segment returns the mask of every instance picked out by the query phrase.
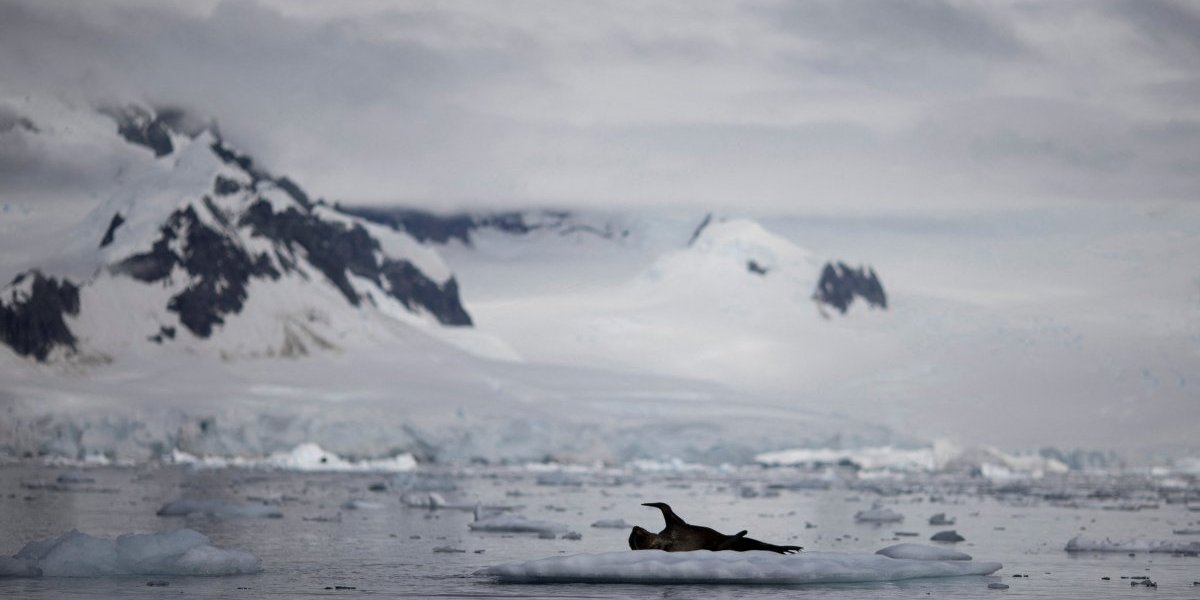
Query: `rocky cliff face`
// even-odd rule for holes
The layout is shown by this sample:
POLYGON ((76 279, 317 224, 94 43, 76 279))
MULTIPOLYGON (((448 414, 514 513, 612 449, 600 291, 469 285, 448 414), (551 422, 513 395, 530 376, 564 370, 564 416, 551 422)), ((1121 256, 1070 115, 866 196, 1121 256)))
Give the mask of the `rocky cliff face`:
MULTIPOLYGON (((82 336, 93 347, 104 348, 110 327, 97 325, 83 335, 75 330, 107 319, 97 313, 136 305, 148 322, 122 311, 119 319, 145 331, 143 339, 160 344, 180 341, 183 331, 193 340, 203 340, 228 327, 230 318, 243 312, 256 293, 273 297, 272 284, 321 294, 321 288, 333 288, 347 311, 388 310, 431 320, 442 326, 470 326, 472 321, 461 301, 457 282, 433 250, 425 248, 408 234, 380 227, 311 198, 291 179, 275 176, 221 139, 214 128, 195 127, 196 121, 177 111, 157 112, 142 106, 103 111, 114 121, 112 134, 153 153, 134 175, 115 181, 109 196, 71 233, 80 240, 94 239, 87 261, 100 266, 91 277, 76 282, 44 275, 35 264, 0 293, 0 339, 18 354, 44 362, 58 348, 73 352, 82 336), (145 306, 152 298, 161 305, 145 306)), ((291 307, 304 302, 281 292, 291 307)))

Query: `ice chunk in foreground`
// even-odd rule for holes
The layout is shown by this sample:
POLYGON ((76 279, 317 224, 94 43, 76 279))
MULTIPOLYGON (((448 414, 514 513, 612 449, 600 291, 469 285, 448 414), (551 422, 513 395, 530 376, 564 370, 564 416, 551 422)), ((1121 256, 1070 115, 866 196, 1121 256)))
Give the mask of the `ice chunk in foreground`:
POLYGON ((550 521, 532 520, 519 515, 505 513, 484 518, 468 524, 469 529, 476 531, 520 533, 532 533, 557 535, 568 532, 568 527, 561 523, 550 521))
POLYGON ((961 560, 966 561, 973 560, 970 555, 951 549, 912 543, 900 543, 878 550, 876 554, 898 559, 927 560, 961 560))
POLYGON ((261 570, 259 559, 248 552, 215 548, 207 537, 191 529, 177 530, 143 534, 125 534, 113 539, 96 537, 74 530, 55 538, 48 538, 27 543, 13 558, 0 559, 0 576, 35 576, 39 573, 44 576, 79 577, 122 575, 227 575, 255 573, 261 570))
POLYGON ((504 564, 481 570, 477 574, 492 577, 503 583, 581 583, 794 584, 896 581, 909 579, 991 574, 1003 567, 1000 563, 988 562, 896 559, 876 554, 856 554, 816 552, 788 555, 765 552, 668 552, 657 550, 641 550, 553 557, 519 563, 504 564))
POLYGON ((1108 538, 1101 540, 1089 538, 1079 535, 1069 540, 1065 548, 1066 552, 1141 552, 1164 553, 1200 553, 1200 542, 1180 542, 1168 540, 1153 540, 1136 538, 1112 540, 1108 538))
POLYGON ((260 504, 250 503, 229 503, 217 500, 180 499, 163 505, 157 512, 157 516, 177 516, 200 515, 218 519, 255 518, 282 518, 283 514, 278 508, 260 504))

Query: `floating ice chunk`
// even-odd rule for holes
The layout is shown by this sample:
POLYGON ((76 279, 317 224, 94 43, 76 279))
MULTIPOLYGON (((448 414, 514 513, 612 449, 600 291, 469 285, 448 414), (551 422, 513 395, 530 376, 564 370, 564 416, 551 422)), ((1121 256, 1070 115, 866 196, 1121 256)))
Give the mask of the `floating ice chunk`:
POLYGON ((930 516, 928 523, 933 526, 943 526, 954 525, 956 521, 954 518, 947 518, 946 513, 938 513, 930 516))
POLYGON ((632 528, 631 524, 627 523, 624 519, 619 518, 617 519, 604 519, 598 520, 591 524, 591 527, 596 528, 610 528, 619 529, 632 528))
POLYGON ((854 517, 856 521, 881 523, 888 522, 898 522, 904 519, 903 515, 897 512, 887 508, 882 508, 877 505, 871 509, 857 512, 854 517))
POLYGON ((510 514, 500 514, 478 520, 467 525, 473 531, 549 534, 553 536, 567 532, 569 528, 564 524, 552 521, 532 520, 520 515, 510 514))
POLYGON ((927 560, 973 560, 970 555, 950 549, 912 543, 900 543, 878 550, 876 554, 898 559, 927 560))
POLYGON ((1113 540, 1106 538, 1102 540, 1089 538, 1079 535, 1069 540, 1065 548, 1066 552, 1141 552, 1164 553, 1200 553, 1200 542, 1179 542, 1167 540, 1155 540, 1134 538, 1113 540))
POLYGON ((226 575, 255 573, 261 570, 259 559, 249 553, 235 550, 225 550, 212 546, 206 536, 189 528, 148 534, 124 534, 115 539, 99 538, 74 530, 58 537, 30 542, 11 558, 0 559, 0 576, 37 576, 84 577, 118 575, 226 575))
POLYGON ((284 469, 307 471, 410 471, 418 467, 415 458, 410 454, 401 454, 391 458, 351 462, 323 449, 315 443, 303 443, 289 452, 271 454, 266 461, 267 465, 284 469))
POLYGON ((442 495, 436 492, 412 492, 404 494, 401 498, 401 502, 406 506, 412 507, 436 509, 448 506, 448 503, 442 495))
POLYGON ((345 502, 340 506, 344 509, 349 510, 375 510, 384 508, 386 506, 381 503, 357 499, 352 499, 345 502))
POLYGON ((590 583, 731 584, 797 584, 895 581, 909 579, 991 574, 1003 567, 1000 563, 990 562, 895 559, 880 555, 810 552, 794 555, 781 555, 765 552, 666 552, 658 550, 641 550, 551 557, 527 562, 498 565, 477 572, 506 583, 540 583, 571 582, 590 583))
POLYGON ((200 515, 218 519, 253 518, 282 518, 283 514, 278 508, 261 504, 249 503, 231 503, 215 500, 180 499, 163 505, 157 512, 157 516, 177 516, 200 515))
POLYGON ((956 530, 946 530, 935 533, 930 539, 933 541, 950 542, 955 542, 965 541, 964 537, 958 534, 956 530))

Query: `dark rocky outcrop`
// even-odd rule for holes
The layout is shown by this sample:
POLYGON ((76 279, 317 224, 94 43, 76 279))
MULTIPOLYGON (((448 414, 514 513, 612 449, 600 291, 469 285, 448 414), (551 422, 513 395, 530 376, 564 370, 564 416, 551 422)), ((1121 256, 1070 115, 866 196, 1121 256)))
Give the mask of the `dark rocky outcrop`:
POLYGON ((347 226, 341 223, 322 220, 310 212, 290 207, 286 211, 275 213, 268 202, 260 200, 248 207, 238 225, 250 227, 254 235, 265 237, 281 245, 291 259, 284 262, 285 257, 281 254, 281 264, 296 264, 298 248, 303 249, 305 259, 324 274, 327 279, 338 288, 351 304, 358 305, 362 300, 350 282, 350 274, 374 281, 411 309, 421 307, 433 314, 443 325, 471 325, 471 320, 461 303, 456 281, 452 279, 440 285, 430 279, 408 261, 377 260, 379 244, 361 225, 347 226))
POLYGON ((241 190, 241 184, 237 181, 233 179, 218 175, 215 179, 214 182, 213 192, 219 196, 225 196, 234 194, 241 190))
POLYGON ((544 228, 558 228, 565 234, 571 232, 564 228, 570 213, 561 211, 543 211, 535 214, 542 220, 532 223, 525 212, 504 212, 488 214, 472 214, 466 213, 440 214, 418 209, 391 207, 352 207, 338 206, 342 212, 399 230, 404 231, 419 241, 443 244, 455 239, 466 245, 472 245, 472 233, 480 229, 490 228, 512 234, 524 234, 544 228))
POLYGON ((156 157, 161 157, 172 153, 174 149, 170 136, 171 129, 166 120, 146 109, 135 105, 131 105, 122 108, 108 109, 102 111, 116 121, 118 128, 118 133, 129 142, 145 147, 153 151, 156 157))
POLYGON ((390 294, 411 309, 418 307, 423 307, 436 315, 440 322, 447 325, 468 326, 472 325, 472 320, 460 302, 457 283, 453 277, 440 286, 407 261, 386 261, 380 273, 386 282, 390 294))
POLYGON ((78 314, 80 307, 79 287, 67 280, 45 277, 41 272, 34 270, 19 275, 12 283, 13 288, 20 286, 28 281, 29 291, 23 298, 15 289, 5 298, 0 298, 0 339, 21 356, 31 356, 43 362, 55 346, 64 346, 74 349, 76 339, 65 322, 65 316, 78 314))
POLYGON ((852 268, 843 262, 827 262, 823 269, 813 297, 817 301, 835 308, 844 315, 856 297, 862 299, 872 307, 887 309, 887 297, 882 285, 873 268, 867 267, 852 268))
POLYGON ((102 248, 107 246, 113 242, 115 233, 118 227, 119 227, 126 221, 119 212, 114 214, 106 231, 100 243, 100 247, 102 248))
POLYGON ((750 273, 761 276, 765 276, 770 270, 756 261, 752 259, 747 262, 747 269, 750 273))
POLYGON ((240 312, 246 299, 246 287, 251 277, 279 278, 279 274, 266 254, 251 256, 222 232, 205 225, 193 207, 189 206, 171 214, 150 251, 132 256, 117 264, 115 270, 146 282, 160 281, 170 276, 177 265, 189 275, 190 285, 169 300, 168 310, 178 313, 182 324, 199 337, 209 337, 215 325, 223 324, 225 315, 240 312), (181 253, 171 249, 172 242, 177 240, 181 253))

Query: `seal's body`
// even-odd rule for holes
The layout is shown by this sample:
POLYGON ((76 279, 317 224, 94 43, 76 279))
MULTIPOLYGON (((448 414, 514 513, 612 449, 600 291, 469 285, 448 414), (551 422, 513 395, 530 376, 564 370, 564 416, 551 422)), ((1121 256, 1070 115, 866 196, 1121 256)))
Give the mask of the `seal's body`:
POLYGON ((643 505, 661 509, 667 526, 660 532, 656 534, 637 526, 632 529, 629 539, 629 544, 632 550, 656 549, 672 552, 700 550, 719 551, 723 550, 742 551, 760 550, 786 554, 798 552, 803 548, 796 546, 781 546, 770 544, 746 537, 747 531, 744 530, 734 535, 726 535, 707 527, 691 525, 674 513, 670 506, 664 503, 647 503, 643 505))

